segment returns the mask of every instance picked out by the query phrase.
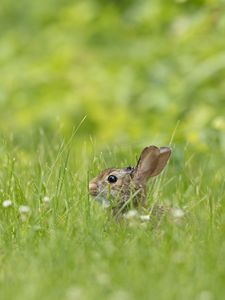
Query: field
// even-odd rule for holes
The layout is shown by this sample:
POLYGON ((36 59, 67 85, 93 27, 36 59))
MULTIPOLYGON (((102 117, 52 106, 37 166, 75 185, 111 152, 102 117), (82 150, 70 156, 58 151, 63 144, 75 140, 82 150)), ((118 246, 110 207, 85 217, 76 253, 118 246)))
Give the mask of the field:
POLYGON ((5 300, 66 300, 99 299, 122 300, 150 299, 215 300, 224 298, 225 266, 224 256, 225 250, 225 180, 224 156, 225 150, 225 38, 225 1, 201 0, 154 1, 58 0, 22 1, 2 0, 0 12, 0 179, 0 299, 5 300), (156 228, 149 222, 118 223, 96 202, 88 195, 88 181, 108 166, 124 167, 135 164, 141 149, 150 144, 162 146, 170 144, 174 153, 164 173, 149 183, 149 205, 156 202, 168 205, 176 211, 184 213, 184 217, 167 218, 156 228))

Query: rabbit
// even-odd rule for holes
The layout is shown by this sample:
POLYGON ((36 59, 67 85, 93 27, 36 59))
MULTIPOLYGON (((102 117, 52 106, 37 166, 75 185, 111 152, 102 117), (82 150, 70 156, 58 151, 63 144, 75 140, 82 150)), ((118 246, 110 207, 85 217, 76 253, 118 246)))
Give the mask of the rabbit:
MULTIPOLYGON (((160 174, 165 167, 171 155, 171 148, 167 147, 157 147, 151 144, 151 146, 144 148, 137 163, 136 167, 116 168, 109 168, 100 173, 100 174, 89 182, 89 191, 90 195, 107 207, 111 207, 114 215, 125 214, 131 207, 136 209, 141 208, 147 208, 147 184, 149 179, 160 174)), ((163 207, 158 207, 157 209, 153 208, 153 211, 157 211, 161 213, 163 211, 163 207)))

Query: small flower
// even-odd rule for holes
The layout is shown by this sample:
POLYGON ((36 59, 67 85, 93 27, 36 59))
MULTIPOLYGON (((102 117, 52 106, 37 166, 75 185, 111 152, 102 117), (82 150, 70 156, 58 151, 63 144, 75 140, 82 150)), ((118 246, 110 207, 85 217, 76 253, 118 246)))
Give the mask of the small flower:
POLYGON ((28 206, 23 205, 19 207, 19 212, 22 214, 26 214, 30 213, 30 207, 28 206))
POLYGON ((140 215, 140 220, 143 221, 150 221, 151 217, 150 219, 150 215, 140 215))
POLYGON ((135 217, 136 217, 137 213, 137 210, 129 210, 128 212, 124 214, 124 218, 127 219, 131 219, 135 217))
POLYGON ((29 206, 23 205, 19 207, 20 217, 22 222, 26 222, 28 219, 30 214, 30 210, 31 211, 29 206))
POLYGON ((12 201, 10 200, 5 200, 4 202, 3 200, 2 206, 6 208, 12 206, 12 201))
POLYGON ((172 212, 173 217, 178 218, 182 218, 184 215, 185 214, 183 210, 179 208, 175 208, 177 209, 173 209, 172 212))
POLYGON ((49 203, 50 202, 50 198, 47 196, 45 196, 45 198, 44 196, 42 201, 45 203, 49 203))

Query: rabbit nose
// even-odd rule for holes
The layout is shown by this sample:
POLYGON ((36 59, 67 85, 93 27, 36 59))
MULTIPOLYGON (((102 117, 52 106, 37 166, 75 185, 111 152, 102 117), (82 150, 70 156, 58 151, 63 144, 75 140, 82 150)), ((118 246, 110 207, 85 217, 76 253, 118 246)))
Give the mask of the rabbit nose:
POLYGON ((89 182, 89 191, 92 196, 97 196, 98 194, 98 187, 96 183, 91 182, 90 184, 89 182))
POLYGON ((92 190, 96 190, 97 188, 97 184, 95 183, 89 183, 89 189, 92 190))

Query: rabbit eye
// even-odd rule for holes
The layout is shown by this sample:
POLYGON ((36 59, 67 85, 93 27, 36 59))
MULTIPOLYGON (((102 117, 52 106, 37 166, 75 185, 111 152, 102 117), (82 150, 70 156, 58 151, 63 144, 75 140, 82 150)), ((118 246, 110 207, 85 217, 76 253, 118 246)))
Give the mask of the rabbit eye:
POLYGON ((108 182, 113 183, 117 182, 118 178, 114 175, 110 175, 108 178, 108 182))

